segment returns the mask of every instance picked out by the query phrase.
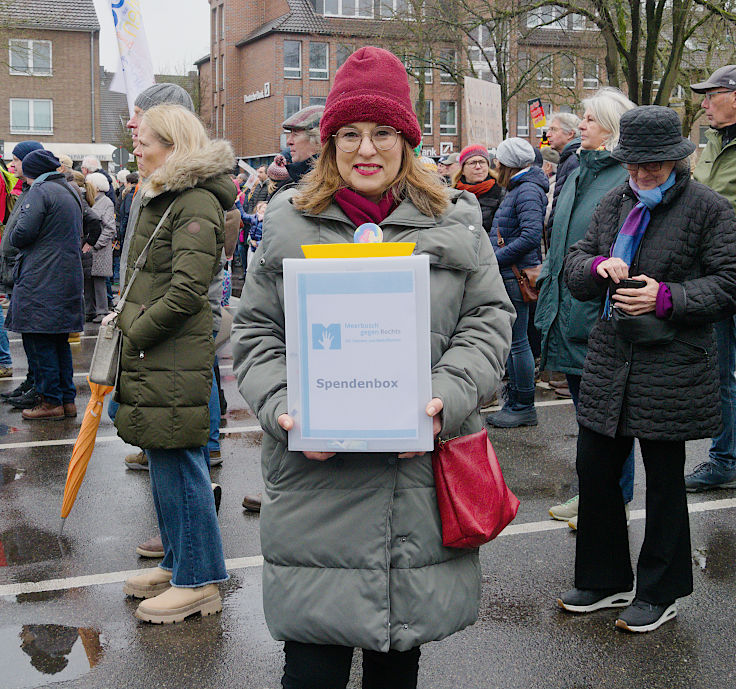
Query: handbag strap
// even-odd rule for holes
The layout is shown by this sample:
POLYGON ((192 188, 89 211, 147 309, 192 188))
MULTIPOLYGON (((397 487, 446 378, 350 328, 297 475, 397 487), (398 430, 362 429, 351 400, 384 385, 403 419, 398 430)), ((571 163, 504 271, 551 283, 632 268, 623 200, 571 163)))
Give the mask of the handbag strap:
POLYGON ((146 263, 148 253, 153 241, 166 220, 175 202, 172 202, 165 211, 151 236, 135 263, 134 271, 129 280, 123 293, 114 309, 115 313, 120 314, 122 311, 129 292, 137 276, 146 263))
POLYGON ((497 232, 498 246, 501 247, 505 246, 505 241, 502 236, 500 232, 500 227, 498 224, 496 227, 497 232))

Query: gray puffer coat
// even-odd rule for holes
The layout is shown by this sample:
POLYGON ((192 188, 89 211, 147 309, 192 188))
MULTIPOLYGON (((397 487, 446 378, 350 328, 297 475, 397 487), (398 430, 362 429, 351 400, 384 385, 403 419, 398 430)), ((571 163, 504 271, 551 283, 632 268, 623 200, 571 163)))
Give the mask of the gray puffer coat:
POLYGON ((116 234, 114 205, 107 195, 102 192, 98 192, 95 199, 94 210, 101 219, 102 223, 102 231, 92 251, 92 269, 91 276, 96 277, 113 277, 113 244, 116 234))
MULTIPOLYGON (((662 202, 652 210, 649 224, 628 275, 644 274, 669 286, 674 304, 670 319, 679 329, 674 342, 651 346, 631 345, 617 336, 610 321, 599 319, 590 334, 581 387, 578 420, 581 425, 607 436, 623 435, 655 440, 678 441, 715 436, 721 428, 717 355, 712 324, 736 312, 736 218, 730 202, 704 185, 690 180, 689 170, 679 170, 675 185, 666 192, 662 202)), ((571 247, 565 263, 565 279, 575 299, 604 301, 607 285, 593 278, 591 268, 596 256, 608 256, 622 223, 637 201, 627 182, 602 198, 584 238, 571 247)))
MULTIPOLYGON (((384 652, 394 648, 403 652, 427 641, 440 640, 477 620, 481 578, 477 549, 459 550, 443 548, 430 454, 402 460, 394 453, 340 453, 325 462, 311 461, 300 452, 288 452, 286 432, 279 427, 276 419, 287 410, 284 301, 282 263, 284 258, 303 258, 301 244, 352 242, 355 226, 335 204, 317 216, 301 212, 292 206, 295 189, 282 192, 271 203, 265 217, 263 239, 254 257, 232 331, 234 365, 240 390, 264 429, 261 464, 265 483, 261 516, 264 612, 274 639, 358 647, 384 652)), ((514 314, 487 237, 476 199, 468 193, 452 190, 450 208, 438 219, 422 215, 407 199, 381 224, 385 241, 416 242, 415 253, 430 256, 432 393, 444 401, 442 437, 449 438, 483 429, 478 409, 498 385, 509 349, 514 314)))

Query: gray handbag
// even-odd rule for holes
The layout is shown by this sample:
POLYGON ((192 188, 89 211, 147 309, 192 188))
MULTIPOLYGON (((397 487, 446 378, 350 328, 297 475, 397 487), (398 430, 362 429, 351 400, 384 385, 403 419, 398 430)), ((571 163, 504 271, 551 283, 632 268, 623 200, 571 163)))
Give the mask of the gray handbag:
POLYGON ((107 386, 116 386, 119 372, 122 346, 122 333, 117 324, 117 317, 123 310, 127 296, 140 270, 144 267, 151 244, 168 216, 173 205, 173 201, 166 210, 137 260, 134 267, 134 271, 129 280, 125 290, 114 309, 115 318, 105 325, 100 327, 94 351, 90 365, 89 382, 107 386))

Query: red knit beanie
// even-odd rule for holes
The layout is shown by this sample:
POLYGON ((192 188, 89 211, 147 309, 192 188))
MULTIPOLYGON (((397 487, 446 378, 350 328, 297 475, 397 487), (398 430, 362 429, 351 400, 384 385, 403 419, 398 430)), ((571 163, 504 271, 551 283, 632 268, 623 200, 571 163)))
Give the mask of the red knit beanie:
POLYGON ((470 157, 480 156, 486 159, 490 165, 490 155, 488 151, 484 146, 478 145, 469 145, 461 151, 459 161, 461 167, 470 157))
POLYGON ((372 122, 395 127, 414 148, 421 142, 421 134, 417 118, 412 106, 409 83, 405 67, 397 57, 386 50, 367 45, 353 53, 336 73, 334 84, 328 96, 320 125, 322 145, 343 126, 356 122, 372 122))

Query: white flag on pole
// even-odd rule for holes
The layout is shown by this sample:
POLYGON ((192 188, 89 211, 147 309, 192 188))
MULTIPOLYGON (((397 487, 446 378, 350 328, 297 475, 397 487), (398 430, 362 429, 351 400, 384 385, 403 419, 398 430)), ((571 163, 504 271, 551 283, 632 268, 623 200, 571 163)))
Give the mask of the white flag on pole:
POLYGON ((132 117, 135 100, 140 93, 155 83, 152 63, 141 10, 141 0, 110 0, 120 57, 119 69, 110 86, 110 90, 126 94, 130 114, 132 117))

